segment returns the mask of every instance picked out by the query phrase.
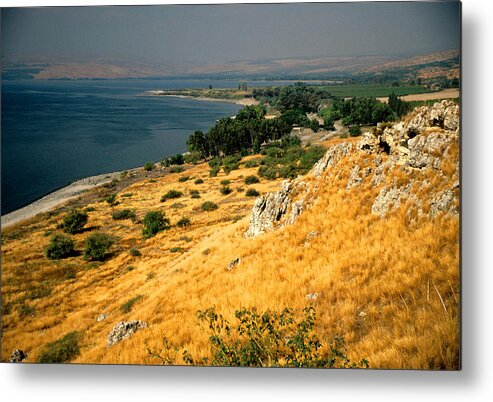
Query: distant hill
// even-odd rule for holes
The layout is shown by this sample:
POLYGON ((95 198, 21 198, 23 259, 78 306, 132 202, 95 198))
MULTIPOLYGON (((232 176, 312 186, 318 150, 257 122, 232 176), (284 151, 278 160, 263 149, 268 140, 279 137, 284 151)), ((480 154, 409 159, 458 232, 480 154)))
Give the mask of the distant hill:
POLYGON ((263 78, 270 79, 289 78, 294 79, 330 79, 331 77, 360 78, 384 75, 397 79, 434 78, 441 76, 451 79, 459 77, 459 51, 455 49, 447 51, 407 57, 387 56, 324 56, 309 58, 288 58, 245 61, 236 61, 214 64, 175 64, 171 63, 155 66, 116 62, 94 61, 60 62, 51 63, 44 61, 40 63, 4 63, 3 79, 29 78, 38 79, 114 79, 159 77, 220 78, 245 79, 246 78, 259 79, 263 78))

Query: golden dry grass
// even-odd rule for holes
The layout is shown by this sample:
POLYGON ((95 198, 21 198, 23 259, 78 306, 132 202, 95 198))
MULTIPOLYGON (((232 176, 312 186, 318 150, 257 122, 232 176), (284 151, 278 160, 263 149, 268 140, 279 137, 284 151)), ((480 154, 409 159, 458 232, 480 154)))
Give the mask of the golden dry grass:
MULTIPOLYGON (((353 190, 345 191, 350 169, 355 163, 371 165, 373 156, 357 153, 328 171, 318 192, 318 201, 291 226, 251 239, 243 239, 254 200, 236 191, 224 197, 219 191, 223 174, 209 179, 207 166, 199 165, 182 174, 174 174, 158 179, 156 183, 140 182, 122 192, 134 194, 130 197, 118 196, 119 205, 113 209, 134 208, 141 219, 148 210, 163 209, 173 224, 183 215, 191 218, 190 228, 173 228, 145 241, 141 237, 141 225, 111 219, 111 207, 103 202, 93 204, 88 226, 116 235, 119 239, 114 255, 102 264, 87 263, 79 256, 53 263, 42 256, 49 239, 44 233, 55 228, 61 215, 31 224, 20 238, 4 241, 2 245, 2 297, 7 309, 3 315, 2 360, 6 360, 14 348, 22 348, 29 356, 27 361, 35 361, 44 345, 72 331, 83 331, 81 354, 72 362, 83 363, 134 363, 159 364, 148 353, 146 348, 159 349, 163 335, 186 349, 196 358, 208 355, 208 331, 197 323, 196 312, 214 305, 221 314, 230 319, 238 308, 256 306, 259 310, 303 307, 310 304, 305 295, 316 292, 321 294, 314 303, 317 310, 317 332, 323 340, 343 334, 351 359, 367 358, 372 368, 454 369, 459 366, 459 226, 457 217, 441 215, 433 219, 427 216, 410 218, 406 205, 383 218, 371 214, 371 204, 383 184, 373 188, 368 180, 353 190), (147 320, 149 327, 110 348, 106 347, 106 337, 116 322, 131 319, 147 320), (185 192, 184 198, 160 203, 160 196, 172 188, 185 192), (120 311, 121 304, 138 295, 144 296, 127 314, 120 311), (26 298, 25 304, 36 309, 35 315, 20 317, 21 298, 26 298), (198 208, 206 200, 216 201, 220 209, 208 213, 198 208), (42 293, 42 283, 52 293, 36 299, 29 298, 34 289, 42 293), (241 256, 242 262, 230 272, 226 269, 228 262, 241 256), (131 257, 127 251, 132 247, 140 248, 142 257, 131 257), (201 190, 201 199, 190 199, 189 189, 201 190), (320 233, 306 244, 305 237, 311 230, 320 233), (185 174, 192 176, 191 180, 179 184, 178 177, 185 174), (68 268, 77 274, 75 278, 63 279, 68 268), (103 312, 109 317, 100 323, 95 320, 103 312), (204 178, 204 184, 194 185, 193 179, 204 178), (182 252, 170 253, 171 247, 182 247, 182 252), (183 204, 182 208, 172 208, 175 203, 183 204)), ((243 178, 257 171, 245 168, 230 173, 231 188, 244 187, 243 178)), ((426 178, 439 188, 446 185, 431 170, 416 172, 418 182, 426 178)), ((263 181, 253 186, 262 193, 278 189, 279 181, 263 181)), ((90 232, 75 235, 79 250, 90 232)), ((402 173, 387 177, 387 184, 396 178, 404 180, 402 173)), ((427 203, 426 194, 419 194, 427 203)), ((458 151, 449 156, 456 159, 458 151)))

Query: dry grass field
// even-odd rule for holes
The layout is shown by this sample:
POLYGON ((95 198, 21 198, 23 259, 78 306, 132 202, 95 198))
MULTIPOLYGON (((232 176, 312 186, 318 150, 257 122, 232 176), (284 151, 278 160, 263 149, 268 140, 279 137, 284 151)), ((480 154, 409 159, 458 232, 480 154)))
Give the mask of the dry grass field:
MULTIPOLYGON (((8 360, 13 349, 20 348, 28 354, 26 362, 36 362, 45 345, 75 330, 80 336, 80 353, 71 363, 160 364, 146 349, 160 350, 163 336, 199 358, 209 354, 208 329, 197 321, 197 311, 213 306, 225 317, 232 318, 235 310, 245 307, 255 307, 259 310, 300 309, 313 303, 317 311, 316 332, 322 340, 342 335, 346 342, 347 354, 352 360, 367 359, 371 368, 452 369, 459 368, 459 220, 444 213, 435 217, 410 215, 406 203, 383 218, 371 213, 371 205, 383 185, 397 180, 404 185, 410 178, 398 169, 377 187, 365 180, 358 188, 346 190, 351 168, 358 163, 362 168, 376 164, 374 157, 361 152, 355 152, 324 173, 318 186, 317 201, 291 225, 254 238, 244 238, 255 197, 245 197, 245 191, 252 186, 262 194, 279 189, 280 180, 266 181, 249 186, 244 183, 245 176, 256 174, 257 168, 233 170, 227 177, 222 171, 217 177, 209 177, 209 165, 201 164, 186 171, 136 183, 118 193, 118 205, 112 207, 105 201, 90 204, 88 230, 75 236, 77 250, 81 250, 88 235, 97 230, 117 237, 111 256, 101 263, 85 261, 80 255, 57 261, 48 260, 43 254, 64 213, 46 214, 27 223, 10 228, 2 233, 2 361, 8 360), (183 216, 190 218, 190 227, 174 227, 146 240, 142 236, 142 224, 112 219, 112 211, 125 208, 134 209, 139 220, 150 210, 163 210, 173 226, 183 216), (116 322, 130 320, 146 320, 148 327, 112 347, 107 347, 106 338, 116 322), (173 188, 185 194, 180 198, 160 202, 161 196, 173 188), (213 200, 219 208, 210 212, 201 211, 200 204, 213 200), (221 180, 230 179, 231 195, 220 194, 221 180), (238 256, 242 262, 229 271, 227 265, 238 256), (135 302, 128 311, 122 311, 122 305, 135 297, 135 302), (190 190, 199 190, 201 198, 190 198, 190 190), (130 248, 137 248, 142 256, 131 256, 130 248), (306 242, 307 234, 314 231, 320 234, 306 242), (319 293, 315 301, 306 299, 311 293, 319 293), (99 314, 107 314, 106 320, 97 321, 99 314), (184 175, 191 177, 185 181, 178 181, 184 175), (201 177, 205 183, 194 184, 201 177)), ((422 169, 413 173, 415 182, 429 181, 437 191, 447 183, 431 169, 422 169)), ((443 165, 445 170, 455 168, 458 156, 458 143, 443 165)), ((431 202, 423 192, 424 209, 431 202)), ((342 140, 332 140, 323 145, 329 146, 342 140)), ((175 364, 184 364, 179 354, 175 364)), ((306 182, 316 181, 309 173, 306 182)))

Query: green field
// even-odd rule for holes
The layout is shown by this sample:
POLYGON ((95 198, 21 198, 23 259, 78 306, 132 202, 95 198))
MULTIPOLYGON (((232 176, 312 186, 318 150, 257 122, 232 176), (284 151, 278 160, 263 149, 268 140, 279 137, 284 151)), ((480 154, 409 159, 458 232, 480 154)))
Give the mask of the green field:
POLYGON ((347 84, 343 85, 334 85, 325 87, 330 91, 331 95, 341 97, 384 97, 389 96, 392 92, 399 96, 432 92, 431 90, 422 86, 403 86, 381 85, 372 85, 347 84))

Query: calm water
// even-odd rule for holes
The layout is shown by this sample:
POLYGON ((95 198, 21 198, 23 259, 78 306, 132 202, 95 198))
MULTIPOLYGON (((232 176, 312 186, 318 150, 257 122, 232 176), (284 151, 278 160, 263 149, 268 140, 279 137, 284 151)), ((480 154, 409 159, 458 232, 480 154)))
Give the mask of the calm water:
MULTIPOLYGON (((169 155, 185 151, 187 136, 195 130, 206 130, 222 117, 235 114, 241 107, 234 104, 198 101, 165 97, 141 96, 145 90, 172 88, 206 88, 210 81, 194 81, 161 80, 157 81, 55 81, 45 82, 23 81, 2 81, 1 152, 1 213, 5 214, 26 205, 39 198, 80 178, 112 171, 121 170, 143 165, 147 161, 157 161, 169 155)), ((213 86, 236 87, 239 82, 221 82, 213 86)))

